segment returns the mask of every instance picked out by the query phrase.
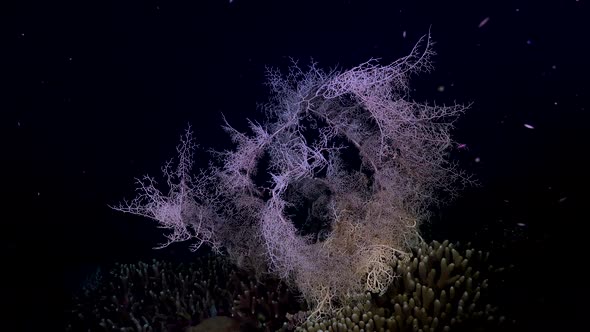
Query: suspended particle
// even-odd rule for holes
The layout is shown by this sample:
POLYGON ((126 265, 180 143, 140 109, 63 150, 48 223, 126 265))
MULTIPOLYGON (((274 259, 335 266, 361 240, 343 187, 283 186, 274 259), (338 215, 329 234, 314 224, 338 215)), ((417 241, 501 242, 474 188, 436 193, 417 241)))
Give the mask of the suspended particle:
POLYGON ((490 18, 488 17, 485 18, 479 23, 478 28, 481 28, 489 22, 490 18))

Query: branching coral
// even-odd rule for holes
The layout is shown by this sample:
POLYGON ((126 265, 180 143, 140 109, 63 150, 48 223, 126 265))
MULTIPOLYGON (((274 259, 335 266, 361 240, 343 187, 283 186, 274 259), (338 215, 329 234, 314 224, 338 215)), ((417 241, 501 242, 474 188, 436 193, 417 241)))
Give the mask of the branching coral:
POLYGON ((178 149, 179 157, 178 169, 173 170, 170 163, 163 169, 171 189, 169 196, 162 195, 150 177, 139 182, 140 195, 134 200, 117 206, 116 210, 142 215, 157 220, 163 227, 172 230, 165 245, 191 238, 196 240, 195 249, 209 243, 218 253, 225 252, 236 263, 261 275, 268 272, 301 291, 306 301, 315 309, 312 316, 324 314, 343 305, 350 299, 349 294, 367 291, 383 292, 393 280, 396 272, 389 269, 397 254, 408 255, 410 248, 420 243, 419 226, 427 218, 429 205, 442 201, 437 191, 446 190, 452 197, 457 183, 466 184, 471 180, 445 159, 452 142, 449 133, 454 120, 467 108, 463 106, 429 106, 408 100, 408 82, 412 74, 430 70, 433 51, 430 36, 425 36, 408 55, 388 65, 380 65, 374 59, 348 70, 324 72, 313 63, 306 72, 294 63, 286 75, 269 68, 267 80, 273 96, 264 107, 268 119, 261 124, 250 120, 251 135, 240 132, 227 123, 224 127, 237 147, 233 150, 216 152, 209 168, 194 176, 187 173, 192 165, 192 136, 189 128, 178 149), (316 234, 303 234, 286 211, 295 204, 298 195, 323 200, 315 206, 317 221, 327 225, 316 234), (256 181, 259 174, 266 175, 266 181, 256 181))
POLYGON ((191 264, 174 264, 154 260, 152 263, 117 264, 93 287, 86 287, 73 299, 74 305, 67 310, 66 331, 182 331, 187 327, 196 325, 206 319, 217 316, 234 317, 238 323, 252 325, 268 331, 274 331, 281 326, 288 311, 295 312, 300 308, 294 294, 288 291, 287 287, 278 280, 269 279, 259 280, 232 265, 226 259, 210 256, 197 258, 191 264))
MULTIPOLYGON (((468 331, 478 330, 483 331, 494 331, 512 326, 514 322, 502 315, 501 309, 490 302, 492 293, 500 289, 505 268, 495 267, 488 261, 490 253, 475 250, 468 245, 463 249, 457 244, 447 242, 439 243, 435 241, 430 245, 422 245, 414 251, 410 259, 397 261, 389 267, 395 270, 397 276, 385 293, 380 295, 368 293, 352 295, 356 297, 355 304, 344 306, 339 312, 322 319, 299 320, 300 324, 296 330, 312 332, 321 331, 341 332, 356 331, 468 331)), ((291 330, 289 323, 285 323, 281 331, 291 330)), ((303 311, 299 316, 308 314, 303 311)))

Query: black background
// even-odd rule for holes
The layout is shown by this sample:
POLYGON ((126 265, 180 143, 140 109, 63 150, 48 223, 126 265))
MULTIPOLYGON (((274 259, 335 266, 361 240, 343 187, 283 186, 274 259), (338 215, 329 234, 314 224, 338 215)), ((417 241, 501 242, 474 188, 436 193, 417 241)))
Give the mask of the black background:
POLYGON ((311 57, 323 68, 349 68, 373 57, 389 63, 408 53, 420 37, 430 30, 436 43, 435 72, 418 75, 412 83, 414 99, 439 104, 474 104, 458 122, 453 136, 469 148, 453 153, 453 158, 479 179, 483 186, 467 190, 454 204, 436 214, 428 231, 434 238, 468 239, 485 233, 499 241, 518 233, 521 242, 513 260, 521 264, 523 272, 509 295, 527 326, 550 330, 573 324, 585 313, 587 290, 585 247, 587 215, 583 209, 588 181, 588 45, 588 1, 250 1, 133 1, 21 1, 1 4, 2 32, 0 79, 2 209, 0 240, 3 309, 1 315, 9 318, 12 330, 61 330, 52 324, 61 318, 63 297, 82 269, 117 260, 130 262, 155 255, 181 257, 190 255, 183 244, 161 253, 150 249, 164 240, 153 222, 112 211, 106 206, 134 196, 134 178, 146 174, 159 176, 162 163, 175 156, 175 145, 189 122, 201 147, 228 148, 230 143, 220 126, 222 112, 237 129, 246 129, 245 118, 263 119, 255 107, 269 96, 263 83, 265 66, 286 67, 291 56, 305 65, 311 57))

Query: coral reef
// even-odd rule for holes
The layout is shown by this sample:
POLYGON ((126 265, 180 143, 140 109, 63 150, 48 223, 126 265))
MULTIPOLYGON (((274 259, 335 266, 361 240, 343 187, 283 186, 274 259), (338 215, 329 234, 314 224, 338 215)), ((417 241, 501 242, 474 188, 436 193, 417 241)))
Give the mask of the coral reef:
POLYGON ((240 267, 255 270, 258 275, 269 273, 300 291, 308 305, 314 309, 310 315, 323 316, 348 300, 349 295, 367 290, 383 293, 394 279, 389 270, 396 254, 407 252, 421 241, 419 227, 430 217, 431 209, 453 199, 461 189, 476 184, 472 176, 459 169, 458 164, 448 158, 453 144, 450 134, 454 123, 469 107, 464 105, 441 106, 418 102, 410 97, 410 79, 412 75, 432 70, 433 42, 428 34, 419 39, 408 55, 387 64, 371 59, 347 70, 333 69, 325 72, 314 62, 302 69, 295 60, 285 73, 278 69, 267 69, 266 84, 270 88, 268 102, 260 105, 265 114, 261 122, 248 120, 249 130, 243 133, 226 121, 223 128, 230 136, 233 147, 222 151, 209 149, 208 166, 193 174, 195 143, 190 125, 177 148, 178 156, 161 167, 166 183, 162 188, 152 176, 137 179, 137 196, 110 207, 115 210, 151 219, 167 230, 161 249, 177 242, 191 241, 193 251, 205 245, 218 253, 224 252, 240 267), (289 209, 302 210, 306 200, 310 206, 302 224, 287 214, 289 209))
MULTIPOLYGON (((490 253, 474 250, 468 243, 462 251, 460 244, 453 244, 446 241, 441 243, 435 241, 428 245, 423 245, 413 252, 412 258, 408 260, 397 260, 394 267, 396 278, 386 293, 380 295, 373 293, 357 295, 353 301, 355 305, 348 305, 331 317, 315 320, 309 320, 297 327, 295 331, 333 331, 337 332, 352 331, 468 331, 483 331, 504 328, 514 323, 502 315, 498 307, 489 302, 492 298, 492 289, 499 289, 505 268, 492 266, 489 261, 490 253)), ((286 331, 290 329, 287 322, 281 330, 286 331)))
POLYGON ((118 264, 101 278, 100 284, 85 288, 73 298, 73 307, 66 311, 66 331, 184 331, 187 327, 196 325, 209 318, 219 316, 233 316, 243 326, 252 326, 269 330, 275 330, 281 325, 282 321, 273 324, 277 317, 284 317, 288 310, 295 312, 300 308, 295 297, 280 281, 270 279, 258 280, 251 275, 232 266, 225 258, 211 255, 197 257, 192 264, 175 264, 154 260, 150 263, 118 264))
POLYGON ((500 288, 507 269, 494 266, 490 259, 490 253, 473 249, 470 244, 464 245, 434 241, 430 245, 422 244, 413 251, 411 256, 398 256, 391 268, 395 277, 389 288, 383 293, 371 293, 351 294, 349 301, 338 310, 318 318, 308 314, 312 311, 301 300, 301 295, 289 289, 279 279, 257 278, 253 273, 237 269, 224 257, 209 255, 198 257, 190 264, 176 264, 154 261, 150 263, 118 264, 95 284, 85 289, 75 299, 76 304, 68 313, 67 331, 212 331, 216 328, 220 331, 359 331, 393 332, 398 331, 487 331, 510 327, 514 322, 504 316, 493 295, 500 288))

